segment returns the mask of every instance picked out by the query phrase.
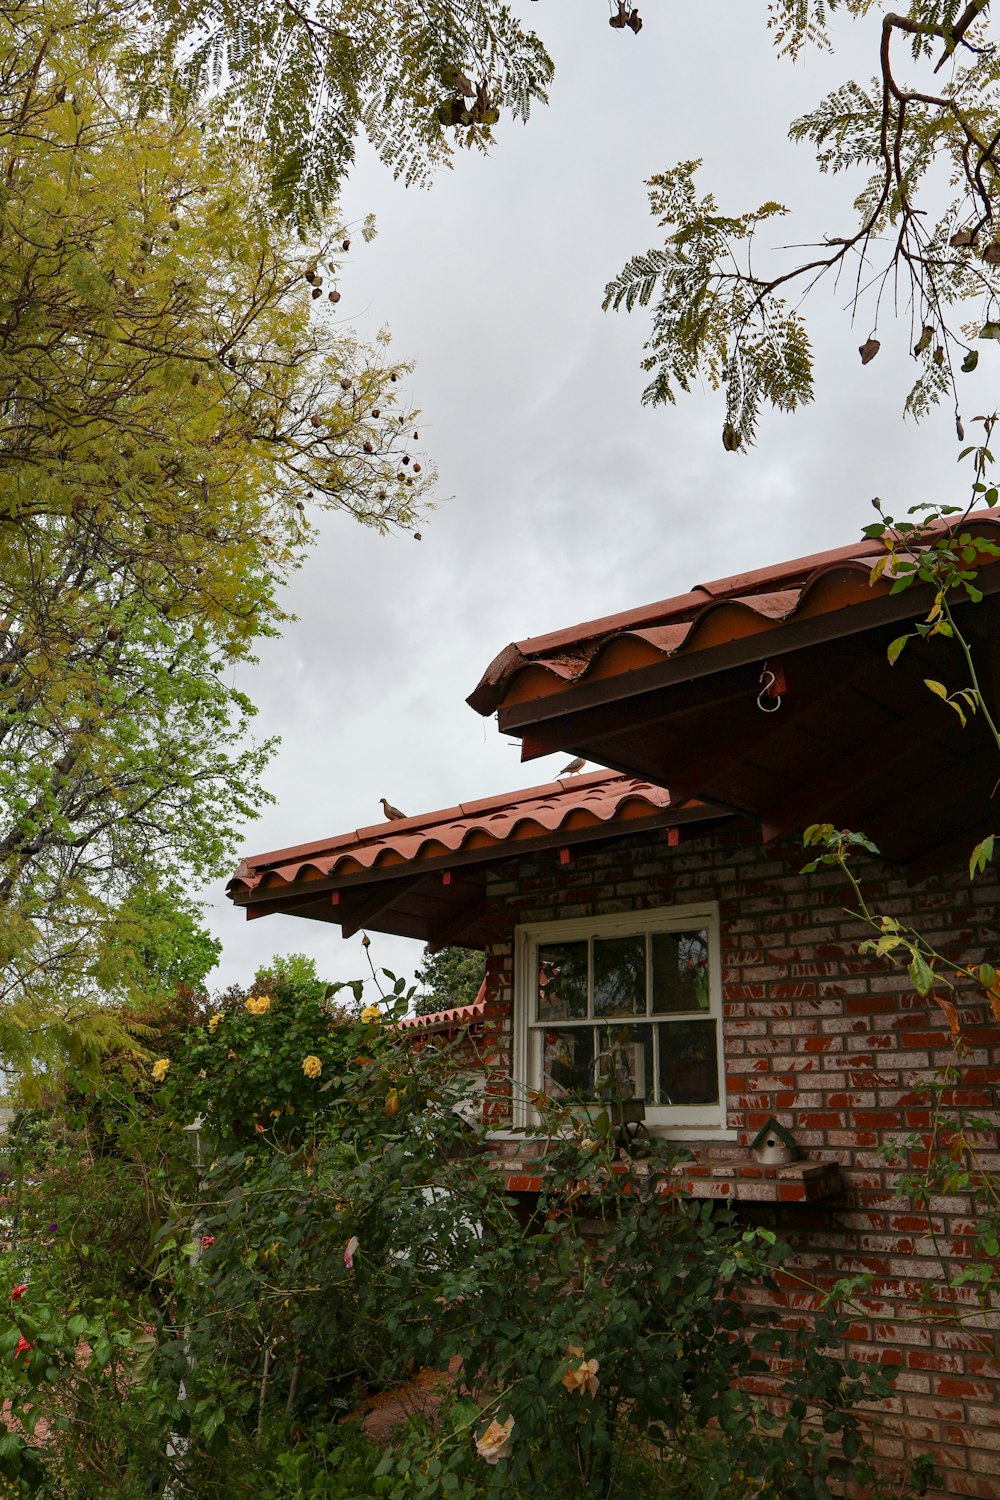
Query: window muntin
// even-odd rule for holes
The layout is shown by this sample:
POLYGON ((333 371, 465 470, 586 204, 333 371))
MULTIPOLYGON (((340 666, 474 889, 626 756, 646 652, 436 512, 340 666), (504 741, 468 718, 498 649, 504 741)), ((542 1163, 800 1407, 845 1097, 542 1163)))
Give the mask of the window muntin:
POLYGON ((535 925, 519 929, 518 1072, 530 1089, 568 1100, 639 1098, 645 1102, 648 1122, 663 1126, 719 1128, 725 1124, 720 1031, 721 1003, 717 908, 713 905, 535 925))

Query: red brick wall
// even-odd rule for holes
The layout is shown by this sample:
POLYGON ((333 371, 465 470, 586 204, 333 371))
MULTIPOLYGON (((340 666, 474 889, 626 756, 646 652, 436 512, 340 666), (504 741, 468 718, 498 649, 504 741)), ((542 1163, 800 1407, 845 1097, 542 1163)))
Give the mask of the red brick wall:
MULTIPOLYGON (((897 1196, 898 1169, 879 1154, 886 1144, 916 1132, 925 1142, 932 1118, 918 1081, 956 1060, 941 1010, 913 994, 904 972, 856 953, 865 929, 844 911, 851 895, 838 871, 799 874, 805 859, 797 842, 764 849, 758 829, 732 824, 671 848, 664 833, 641 835, 573 852, 568 865, 552 850, 496 871, 489 888, 493 939, 487 953, 489 992, 483 1043, 491 1078, 488 1108, 497 1125, 508 1115, 512 1028, 513 928, 518 924, 713 899, 720 907, 728 1123, 746 1144, 772 1113, 791 1130, 806 1154, 839 1163, 845 1190, 837 1197, 810 1204, 746 1208, 747 1215, 778 1230, 797 1251, 789 1270, 820 1287, 859 1271, 875 1276, 854 1327, 852 1351, 894 1368, 895 1396, 882 1404, 881 1451, 902 1461, 932 1449, 944 1479, 937 1493, 1000 1500, 1000 1316, 978 1311, 970 1288, 957 1291, 963 1326, 941 1306, 946 1284, 933 1242, 957 1271, 974 1227, 969 1195, 941 1196, 922 1214, 897 1196), (920 1300, 931 1292, 943 1310, 940 1320, 921 1309, 920 1300)), ((1000 955, 1000 885, 984 880, 971 887, 960 871, 910 888, 902 877, 871 861, 864 869, 866 894, 873 908, 912 923, 942 950, 966 962, 1000 955)), ((991 1115, 1000 1078, 1000 1030, 980 1004, 968 997, 961 1006, 968 1047, 951 1102, 991 1115)), ((981 1142, 981 1164, 1000 1173, 996 1135, 981 1142)), ((810 1298, 789 1279, 789 1297, 801 1305, 810 1298)))

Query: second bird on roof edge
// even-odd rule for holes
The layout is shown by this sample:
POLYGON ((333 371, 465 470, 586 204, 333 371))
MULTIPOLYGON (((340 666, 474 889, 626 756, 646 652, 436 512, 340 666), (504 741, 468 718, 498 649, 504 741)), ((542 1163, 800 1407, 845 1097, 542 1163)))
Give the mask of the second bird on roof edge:
MULTIPOLYGON (((384 796, 379 799, 386 820, 393 821, 405 819, 407 815, 388 801, 384 796)), ((562 776, 579 773, 587 763, 584 758, 576 757, 558 774, 562 776)))

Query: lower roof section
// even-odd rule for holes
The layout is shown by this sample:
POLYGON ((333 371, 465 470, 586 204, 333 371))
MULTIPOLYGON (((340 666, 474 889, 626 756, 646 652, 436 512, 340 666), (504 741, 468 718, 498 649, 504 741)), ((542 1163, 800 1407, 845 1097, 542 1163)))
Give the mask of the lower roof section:
POLYGON ((723 808, 698 801, 673 802, 669 791, 646 780, 607 771, 599 771, 418 816, 393 820, 321 840, 245 858, 226 887, 231 900, 252 919, 275 912, 338 924, 347 938, 364 929, 418 939, 435 949, 454 944, 482 948, 487 941, 486 884, 488 872, 520 855, 542 849, 560 849, 570 860, 572 848, 636 832, 717 820, 728 815, 723 808))
POLYGON ((405 1017, 397 1023, 398 1029, 422 1035, 445 1032, 450 1033, 473 1025, 483 1019, 485 1012, 487 985, 484 979, 473 1001, 462 1005, 405 1017))

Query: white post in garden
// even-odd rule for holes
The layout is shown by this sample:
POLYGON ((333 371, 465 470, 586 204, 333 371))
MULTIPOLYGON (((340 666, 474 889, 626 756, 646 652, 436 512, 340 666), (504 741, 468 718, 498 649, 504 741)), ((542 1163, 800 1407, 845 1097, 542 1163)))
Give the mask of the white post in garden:
MULTIPOLYGON (((196 1173, 196 1187, 200 1196, 201 1175, 204 1164, 204 1154, 205 1142, 203 1130, 204 1118, 200 1115, 183 1129, 189 1143, 196 1173)), ((167 1440, 166 1451, 166 1460, 183 1459, 189 1445, 189 1440, 175 1433, 171 1433, 167 1440)), ((201 1257, 201 1220, 196 1218, 191 1221, 193 1248, 191 1255, 191 1265, 195 1268, 201 1257)), ((191 1360, 189 1330, 185 1327, 182 1339, 186 1367, 190 1368, 191 1360)), ((169 1479, 163 1491, 162 1500, 178 1500, 169 1479)), ((187 1395, 185 1378, 181 1377, 178 1389, 178 1399, 183 1402, 187 1395)))

